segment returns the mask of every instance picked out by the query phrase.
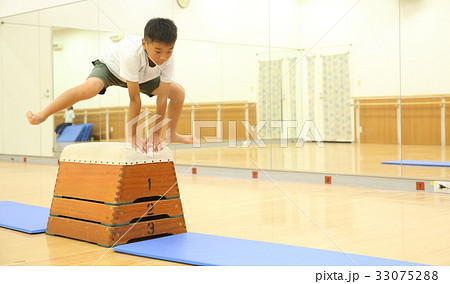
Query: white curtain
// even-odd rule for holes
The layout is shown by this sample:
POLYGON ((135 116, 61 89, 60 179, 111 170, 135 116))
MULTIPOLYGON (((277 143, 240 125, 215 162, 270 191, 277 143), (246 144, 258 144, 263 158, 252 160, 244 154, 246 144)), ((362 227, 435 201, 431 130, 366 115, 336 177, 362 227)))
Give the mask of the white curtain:
MULTIPOLYGON (((293 57, 288 59, 289 67, 289 97, 290 115, 289 120, 296 121, 299 117, 300 119, 301 114, 297 114, 297 80, 297 69, 295 66, 297 62, 297 58, 293 57)), ((297 130, 293 128, 289 128, 289 138, 296 138, 297 134, 297 130)))
POLYGON ((349 67, 349 56, 347 52, 346 54, 340 54, 324 56, 322 58, 322 92, 323 102, 324 140, 327 141, 351 141, 352 137, 351 110, 350 103, 351 99, 350 92, 349 67))
POLYGON ((259 133, 262 139, 277 139, 281 136, 278 128, 270 129, 270 121, 282 120, 282 82, 280 79, 282 76, 282 60, 273 60, 271 61, 259 61, 259 91, 258 114, 259 121, 265 121, 267 122, 259 133))
POLYGON ((315 103, 315 79, 316 81, 315 74, 315 56, 308 56, 307 59, 307 87, 308 93, 307 91, 308 101, 308 116, 307 120, 309 120, 314 121, 315 103))

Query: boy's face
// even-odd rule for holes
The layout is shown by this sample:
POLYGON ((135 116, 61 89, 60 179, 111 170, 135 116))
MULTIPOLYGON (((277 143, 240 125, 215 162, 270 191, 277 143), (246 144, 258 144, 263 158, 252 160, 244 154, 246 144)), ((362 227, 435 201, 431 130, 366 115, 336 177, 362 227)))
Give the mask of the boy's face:
MULTIPOLYGON (((142 44, 144 49, 151 60, 152 61, 158 65, 161 65, 168 60, 171 56, 174 48, 174 44, 170 44, 162 43, 157 41, 153 41, 148 43, 143 38, 142 40, 142 44)), ((151 61, 150 64, 152 63, 151 61)))

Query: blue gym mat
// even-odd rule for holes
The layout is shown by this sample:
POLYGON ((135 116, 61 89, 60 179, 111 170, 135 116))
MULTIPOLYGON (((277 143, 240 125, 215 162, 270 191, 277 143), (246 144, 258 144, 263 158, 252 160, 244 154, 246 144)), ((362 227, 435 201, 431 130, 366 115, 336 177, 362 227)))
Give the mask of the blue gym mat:
POLYGON ((51 209, 42 207, 29 205, 10 201, 0 201, 0 227, 4 227, 10 229, 32 234, 42 233, 46 231, 47 224, 50 210, 51 209))
POLYGON ((195 233, 183 233, 134 243, 117 246, 113 250, 118 252, 152 258, 176 262, 194 265, 221 266, 351 266, 355 265, 370 266, 416 266, 421 264, 367 256, 354 254, 346 254, 339 252, 294 246, 225 237, 195 233), (349 258, 350 256, 354 262, 349 258))
POLYGON ((93 124, 91 123, 87 123, 89 124, 84 124, 85 126, 82 133, 82 137, 79 138, 81 139, 76 141, 88 141, 90 140, 90 136, 93 124))
POLYGON ((56 137, 56 142, 68 142, 83 141, 87 141, 89 140, 92 128, 92 123, 87 123, 89 124, 83 124, 73 125, 65 127, 63 131, 57 139, 56 137))
POLYGON ((401 165, 423 166, 427 166, 444 167, 450 167, 450 162, 442 161, 430 161, 410 160, 395 160, 393 161, 387 161, 381 162, 382 164, 401 165))

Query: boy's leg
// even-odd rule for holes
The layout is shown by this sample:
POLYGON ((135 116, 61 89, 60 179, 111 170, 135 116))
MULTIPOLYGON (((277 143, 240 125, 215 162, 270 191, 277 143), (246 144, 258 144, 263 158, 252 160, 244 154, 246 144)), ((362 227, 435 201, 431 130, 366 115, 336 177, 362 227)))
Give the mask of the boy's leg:
POLYGON ((103 88, 104 84, 102 80, 98 78, 94 77, 90 77, 83 83, 64 92, 54 100, 47 106, 42 110, 34 114, 30 110, 26 114, 30 124, 37 125, 43 122, 51 115, 70 106, 75 104, 77 102, 91 98, 98 94, 103 88))
MULTIPOLYGON (((176 132, 176 130, 181 113, 184 103, 185 96, 185 92, 182 86, 173 80, 170 86, 169 97, 170 100, 168 108, 168 113, 167 117, 172 120, 168 124, 168 128, 171 137, 166 137, 166 141, 169 143, 183 143, 190 144, 194 142, 195 138, 190 135, 181 135, 176 132)), ((158 88, 153 94, 158 95, 158 88)))

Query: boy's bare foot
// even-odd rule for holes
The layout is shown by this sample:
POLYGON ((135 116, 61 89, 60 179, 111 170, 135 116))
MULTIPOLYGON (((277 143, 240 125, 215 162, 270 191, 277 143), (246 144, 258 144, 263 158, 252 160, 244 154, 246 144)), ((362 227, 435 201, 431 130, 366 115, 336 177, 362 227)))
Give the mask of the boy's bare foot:
POLYGON ((26 115, 30 124, 34 125, 38 125, 45 121, 45 119, 39 114, 38 113, 34 114, 30 111, 27 111, 26 115))
POLYGON ((178 143, 189 144, 193 144, 196 140, 196 138, 191 135, 181 135, 177 133, 172 133, 170 139, 171 140, 166 142, 173 143, 178 143))

